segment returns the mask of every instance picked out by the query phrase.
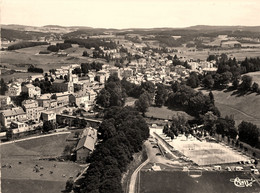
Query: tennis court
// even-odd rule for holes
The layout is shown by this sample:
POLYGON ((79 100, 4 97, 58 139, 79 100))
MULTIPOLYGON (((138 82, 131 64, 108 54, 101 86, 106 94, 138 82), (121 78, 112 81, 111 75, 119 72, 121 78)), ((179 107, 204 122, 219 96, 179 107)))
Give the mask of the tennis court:
POLYGON ((251 159, 232 149, 231 148, 218 143, 212 142, 202 142, 193 137, 187 137, 183 135, 179 136, 169 143, 177 150, 183 154, 197 164, 201 166, 206 165, 213 165, 218 164, 233 163, 241 161, 247 161, 251 159))

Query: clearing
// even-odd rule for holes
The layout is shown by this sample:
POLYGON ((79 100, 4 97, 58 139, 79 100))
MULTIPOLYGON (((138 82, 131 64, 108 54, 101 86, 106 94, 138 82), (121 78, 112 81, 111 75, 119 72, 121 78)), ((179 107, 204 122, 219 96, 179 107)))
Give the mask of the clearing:
POLYGON ((149 107, 147 112, 145 113, 146 117, 151 117, 161 119, 172 119, 172 117, 177 115, 181 115, 185 117, 189 120, 193 119, 193 117, 189 115, 185 112, 180 110, 172 110, 168 108, 165 106, 160 107, 156 107, 150 106, 152 107, 149 107))

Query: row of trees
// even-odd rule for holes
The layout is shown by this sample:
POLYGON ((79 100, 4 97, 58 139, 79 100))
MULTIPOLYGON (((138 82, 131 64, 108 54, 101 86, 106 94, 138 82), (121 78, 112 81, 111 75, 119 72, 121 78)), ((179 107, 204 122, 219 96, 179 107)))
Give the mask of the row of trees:
POLYGON ((28 72, 41 73, 43 73, 44 72, 42 68, 38 68, 32 65, 28 68, 28 72))
POLYGON ((100 39, 94 39, 88 38, 90 39, 84 39, 74 38, 72 39, 68 39, 64 41, 64 43, 77 44, 89 49, 93 47, 94 48, 96 49, 94 50, 99 50, 100 45, 101 46, 105 48, 103 49, 116 49, 117 47, 116 43, 112 41, 108 41, 100 39))
POLYGON ((252 81, 252 77, 245 75, 241 76, 242 74, 253 71, 260 70, 260 58, 254 58, 246 59, 240 63, 242 64, 240 66, 234 57, 233 59, 230 58, 228 59, 227 55, 223 54, 220 56, 210 55, 207 60, 216 60, 216 64, 218 68, 216 73, 209 73, 204 76, 203 75, 199 75, 194 72, 192 72, 186 82, 187 85, 195 88, 201 85, 209 89, 220 89, 227 88, 230 83, 232 83, 234 89, 238 89, 239 91, 244 92, 251 91, 259 93, 260 92, 258 83, 252 81), (242 81, 240 84, 240 80, 242 81))
POLYGON ((48 43, 46 42, 21 42, 14 44, 10 46, 9 45, 7 49, 10 50, 15 50, 24 48, 37 46, 42 45, 48 45, 48 43))
POLYGON ((127 171, 127 166, 133 158, 133 153, 139 152, 142 148, 142 144, 144 140, 148 138, 149 134, 149 129, 143 117, 139 115, 139 113, 132 108, 128 107, 123 108, 121 107, 113 107, 108 109, 105 113, 104 120, 97 131, 101 134, 98 137, 104 141, 98 145, 97 145, 95 150, 87 161, 91 163, 86 174, 83 182, 79 188, 75 188, 74 192, 105 193, 123 193, 121 182, 122 173, 127 171))
POLYGON ((95 62, 95 61, 91 63, 82 63, 80 68, 76 68, 71 72, 74 74, 82 75, 81 74, 83 73, 84 75, 88 74, 90 70, 94 70, 98 71, 102 70, 102 67, 103 63, 95 62))
POLYGON ((58 43, 55 45, 51 45, 47 47, 47 51, 48 50, 52 52, 58 52, 60 50, 64 50, 69 48, 73 46, 69 43, 58 43))

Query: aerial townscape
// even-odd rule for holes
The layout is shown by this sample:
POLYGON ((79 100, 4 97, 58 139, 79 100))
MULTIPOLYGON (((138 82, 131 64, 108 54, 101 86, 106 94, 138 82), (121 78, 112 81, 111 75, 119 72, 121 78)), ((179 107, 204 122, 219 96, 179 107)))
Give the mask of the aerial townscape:
MULTIPOLYGON (((115 28, 89 27, 74 25, 46 25, 38 26, 20 22, 19 17, 13 17, 20 24, 12 24, 4 10, 3 24, 1 24, 0 73, 0 193, 57 193, 61 192, 88 193, 226 193, 260 192, 260 111, 260 26, 254 25, 207 25, 195 25, 188 27, 166 27, 141 27, 115 28)), ((9 5, 6 0, 2 9, 7 11, 9 5)), ((19 14, 18 7, 23 5, 11 0, 18 5, 15 14, 19 14)), ((64 1, 64 8, 68 5, 68 1, 64 1)), ((102 22, 106 17, 105 12, 102 16, 102 22)), ((252 1, 252 5, 257 5, 256 1, 252 1)))

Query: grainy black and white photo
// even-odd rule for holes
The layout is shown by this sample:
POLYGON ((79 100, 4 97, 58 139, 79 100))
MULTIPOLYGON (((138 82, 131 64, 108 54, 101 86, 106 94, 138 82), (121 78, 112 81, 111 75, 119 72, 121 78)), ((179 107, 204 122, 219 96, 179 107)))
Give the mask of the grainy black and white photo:
POLYGON ((255 0, 86 0, 0 0, 0 34, 1 39, 0 56, 0 193, 260 193, 260 187, 260 104, 260 1, 255 0))

